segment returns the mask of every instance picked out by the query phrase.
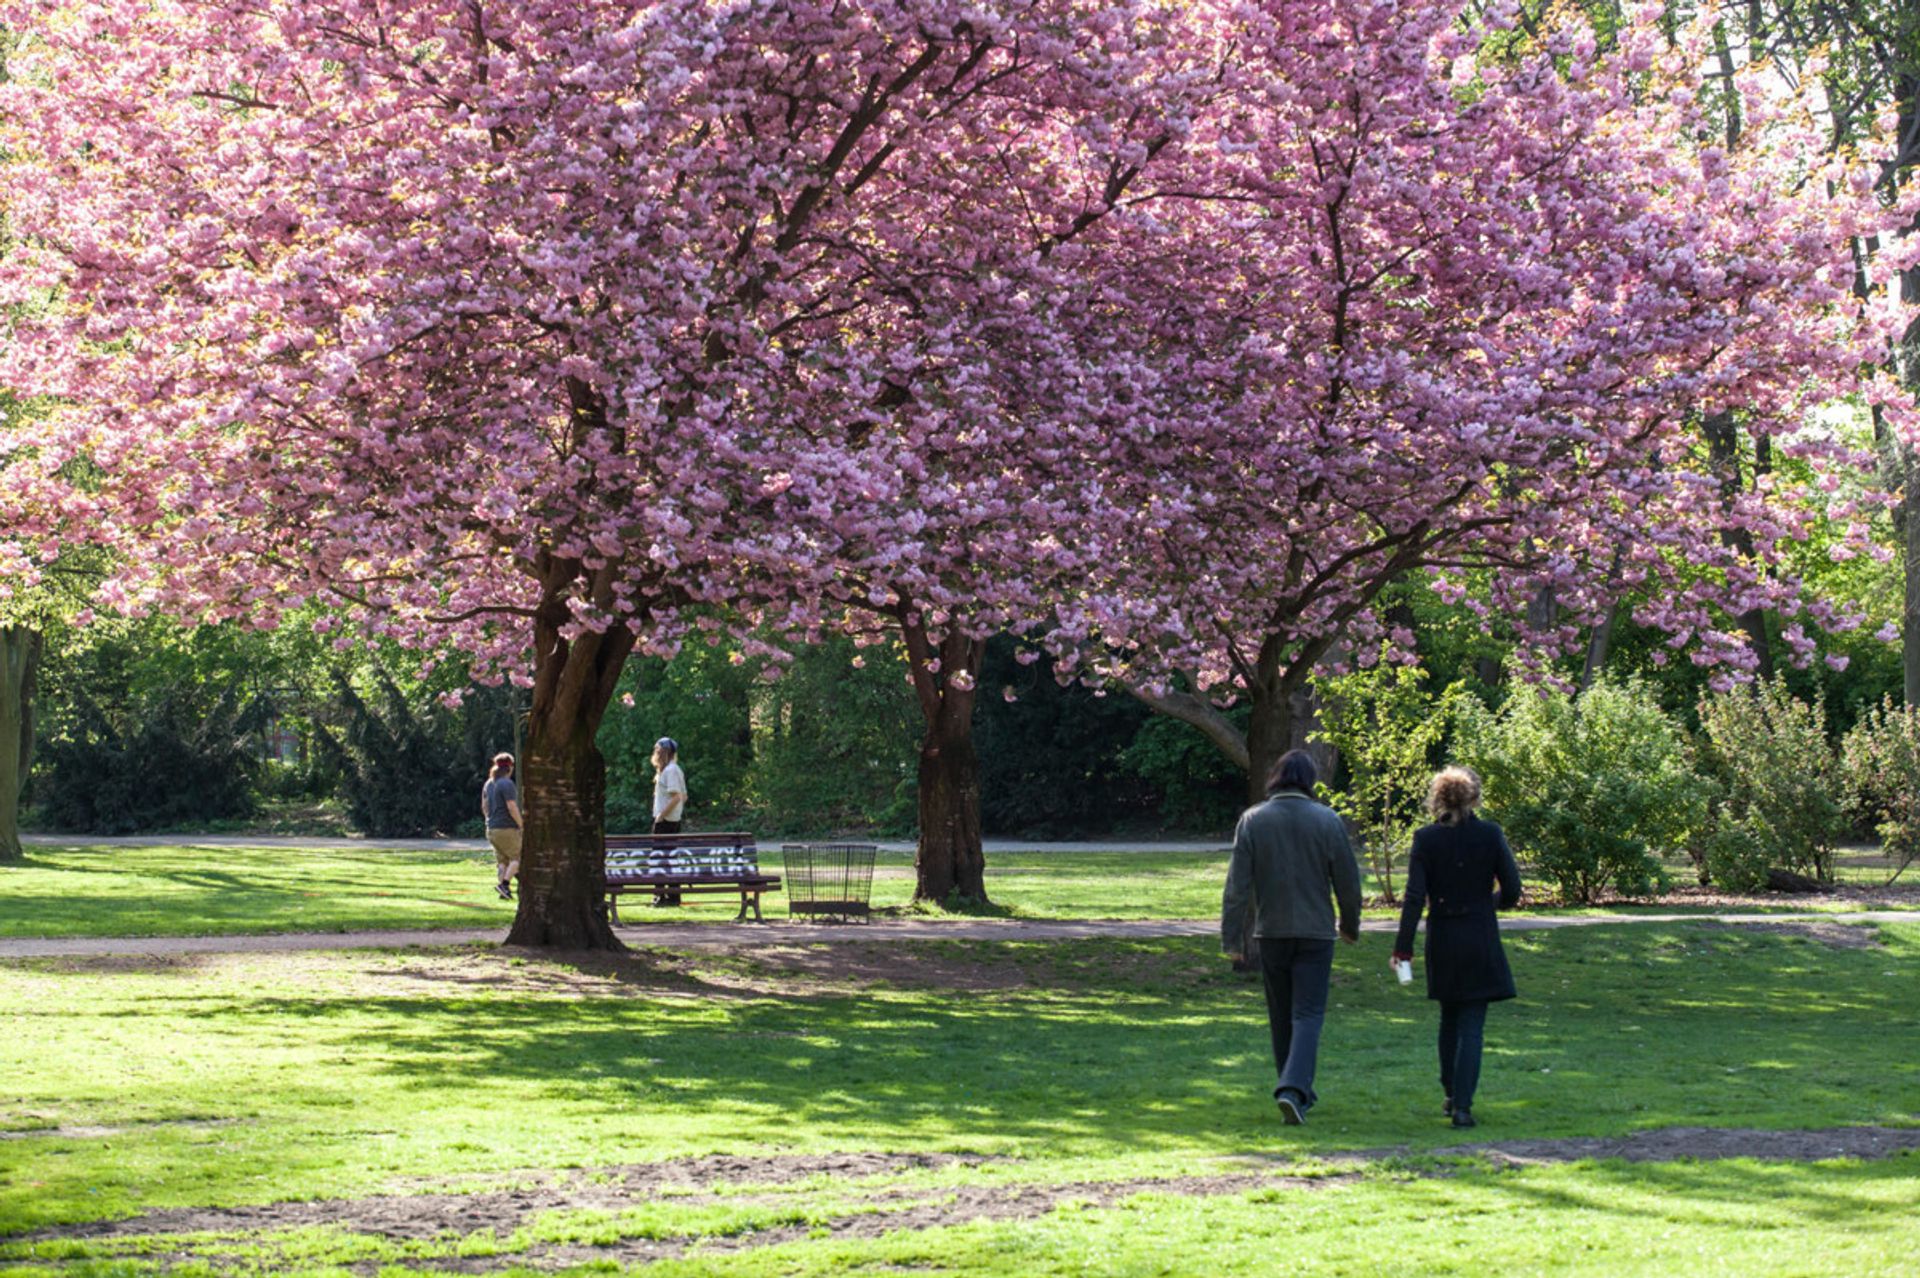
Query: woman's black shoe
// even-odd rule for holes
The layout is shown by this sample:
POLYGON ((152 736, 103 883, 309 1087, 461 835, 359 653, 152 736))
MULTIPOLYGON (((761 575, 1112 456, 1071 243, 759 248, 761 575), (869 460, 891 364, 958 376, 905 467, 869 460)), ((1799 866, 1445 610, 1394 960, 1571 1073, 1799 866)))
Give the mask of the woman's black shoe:
POLYGON ((1477 1125, 1469 1110, 1465 1109, 1451 1110, 1452 1126, 1457 1129, 1475 1128, 1477 1125))

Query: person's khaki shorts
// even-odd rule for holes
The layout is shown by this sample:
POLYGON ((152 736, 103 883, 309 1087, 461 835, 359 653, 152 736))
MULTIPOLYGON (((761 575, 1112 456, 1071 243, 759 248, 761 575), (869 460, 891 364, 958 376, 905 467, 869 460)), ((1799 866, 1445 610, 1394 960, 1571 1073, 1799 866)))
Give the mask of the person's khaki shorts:
POLYGON ((520 828, 489 828, 486 833, 496 855, 497 863, 501 866, 520 860, 523 832, 520 828))

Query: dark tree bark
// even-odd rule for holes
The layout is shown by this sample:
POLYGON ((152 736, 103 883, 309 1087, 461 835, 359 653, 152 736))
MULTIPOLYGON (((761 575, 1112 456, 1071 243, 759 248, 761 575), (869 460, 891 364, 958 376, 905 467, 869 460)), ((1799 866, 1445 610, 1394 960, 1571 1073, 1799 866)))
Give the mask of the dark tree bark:
POLYGON ((1288 690, 1256 685, 1252 691, 1247 736, 1247 797, 1250 805, 1266 800, 1266 780, 1283 754, 1295 747, 1293 698, 1288 690))
MULTIPOLYGON (((1723 411, 1709 415, 1702 424, 1709 448, 1709 462, 1719 482, 1723 506, 1731 507, 1746 485, 1742 473, 1738 427, 1731 413, 1723 411)), ((1762 679, 1771 678, 1774 670, 1766 614, 1763 609, 1753 609, 1741 614, 1738 620, 1757 662, 1757 672, 1762 679)), ((1722 543, 1743 556, 1752 556, 1753 539, 1745 530, 1729 528, 1722 531, 1722 543)), ((1756 441, 1756 453, 1753 471, 1756 479, 1770 467, 1770 448, 1763 441, 1756 441)))
POLYGON ((956 633, 947 635, 936 648, 916 610, 903 606, 899 613, 917 698, 926 724, 920 753, 918 800, 919 832, 916 860, 915 901, 944 902, 956 896, 985 904, 988 899, 984 879, 979 768, 973 737, 973 715, 977 699, 977 680, 985 651, 985 641, 956 633))
POLYGON ((44 639, 39 631, 22 626, 0 627, 0 863, 25 859, 18 832, 18 803, 30 770, 34 735, 34 706, 38 663, 44 639))
POLYGON ((1609 610, 1605 616, 1594 628, 1590 636, 1578 690, 1583 692, 1592 687, 1604 671, 1609 656, 1611 637, 1615 622, 1616 610, 1609 610))
MULTIPOLYGON (((519 905, 507 944, 562 949, 623 949, 606 917, 603 886, 605 766, 594 740, 635 637, 625 625, 601 634, 586 632, 569 641, 560 632, 572 618, 565 602, 568 589, 584 575, 578 562, 548 557, 539 565, 545 598, 535 617, 534 682, 520 773, 525 830, 520 875, 519 905)), ((603 571, 587 583, 593 598, 610 593, 611 575, 603 571)))
POLYGON ((1249 804, 1265 800, 1265 781, 1282 754, 1291 749, 1305 749, 1312 755, 1322 780, 1331 778, 1338 765, 1338 752, 1326 743, 1310 739, 1318 720, 1318 704, 1309 685, 1281 688, 1280 684, 1257 684, 1246 694, 1249 707, 1248 725, 1244 729, 1206 698, 1181 690, 1155 691, 1129 684, 1128 691, 1155 711, 1197 728, 1226 760, 1246 774, 1249 804))

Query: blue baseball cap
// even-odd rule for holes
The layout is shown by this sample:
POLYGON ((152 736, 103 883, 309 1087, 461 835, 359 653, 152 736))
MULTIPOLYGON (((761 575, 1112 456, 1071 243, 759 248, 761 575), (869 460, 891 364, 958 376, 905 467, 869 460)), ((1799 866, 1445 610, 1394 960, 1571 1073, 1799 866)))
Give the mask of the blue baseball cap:
POLYGON ((675 754, 677 754, 678 750, 677 742, 673 739, 669 737, 662 737, 656 743, 655 749, 663 749, 675 754))

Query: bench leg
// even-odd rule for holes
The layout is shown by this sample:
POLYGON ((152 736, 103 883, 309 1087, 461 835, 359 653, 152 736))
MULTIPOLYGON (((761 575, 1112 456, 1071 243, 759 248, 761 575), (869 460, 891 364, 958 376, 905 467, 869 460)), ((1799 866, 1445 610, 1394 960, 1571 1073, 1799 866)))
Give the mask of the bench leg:
POLYGON ((618 895, 610 892, 606 898, 607 911, 610 925, 618 926, 620 922, 618 912, 618 895))
POLYGON ((736 921, 743 921, 746 919, 749 900, 749 893, 743 888, 741 895, 741 902, 740 907, 736 915, 736 921))
POLYGON ((765 921, 761 911, 761 892, 755 891, 752 898, 755 918, 756 923, 765 921))

